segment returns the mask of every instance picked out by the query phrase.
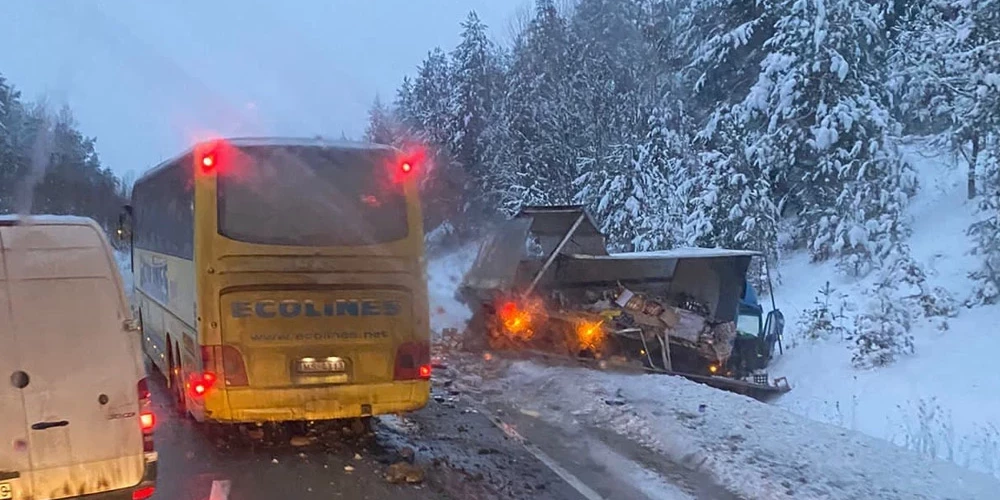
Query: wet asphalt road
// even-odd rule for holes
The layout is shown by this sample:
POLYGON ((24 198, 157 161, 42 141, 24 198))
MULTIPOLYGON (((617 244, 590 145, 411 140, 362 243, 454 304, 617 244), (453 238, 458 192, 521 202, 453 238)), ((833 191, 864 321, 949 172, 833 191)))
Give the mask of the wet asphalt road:
POLYGON ((230 481, 231 489, 229 498, 243 500, 286 498, 291 499, 328 499, 332 498, 365 499, 392 498, 402 500, 442 498, 426 486, 398 486, 387 483, 382 477, 387 466, 375 461, 372 444, 350 443, 320 443, 300 448, 291 446, 287 441, 277 444, 269 445, 238 436, 216 437, 189 419, 180 416, 169 401, 162 379, 153 384, 154 410, 158 418, 154 438, 159 457, 159 475, 155 500, 209 500, 214 481, 230 481), (361 460, 354 460, 355 452, 363 455, 361 460), (354 471, 345 471, 349 465, 354 471))
POLYGON ((485 417, 453 400, 439 396, 428 407, 405 418, 387 417, 375 425, 375 432, 366 437, 326 435, 306 447, 293 447, 287 438, 276 439, 274 443, 264 443, 237 435, 218 436, 177 413, 169 399, 162 377, 150 376, 155 410, 158 420, 154 436, 159 458, 159 476, 155 500, 208 500, 215 481, 230 481, 231 489, 228 498, 235 500, 291 499, 474 499, 478 500, 497 499, 544 498, 559 500, 577 500, 582 496, 498 429, 485 417), (425 471, 425 481, 420 485, 390 484, 384 477, 390 465, 400 460, 400 450, 407 447, 415 451, 416 463, 425 471))

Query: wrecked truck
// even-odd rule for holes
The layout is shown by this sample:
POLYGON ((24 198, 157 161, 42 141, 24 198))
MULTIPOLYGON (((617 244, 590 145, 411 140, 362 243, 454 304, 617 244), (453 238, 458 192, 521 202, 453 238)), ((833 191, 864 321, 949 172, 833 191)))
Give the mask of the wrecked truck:
POLYGON ((784 379, 770 380, 766 370, 777 348, 780 352, 784 318, 775 307, 766 314, 746 276, 752 259, 764 257, 757 251, 698 248, 683 248, 664 251, 610 254, 604 236, 583 206, 526 206, 515 218, 502 223, 483 240, 476 259, 460 286, 459 297, 474 311, 466 342, 474 348, 533 351, 638 368, 649 371, 681 375, 716 387, 752 395, 784 392, 790 388, 784 379))

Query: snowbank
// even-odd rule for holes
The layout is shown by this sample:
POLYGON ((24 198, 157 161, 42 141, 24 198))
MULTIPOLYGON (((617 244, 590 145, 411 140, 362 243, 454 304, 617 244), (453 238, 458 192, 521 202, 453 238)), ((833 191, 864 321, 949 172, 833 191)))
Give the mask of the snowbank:
POLYGON ((130 267, 131 265, 131 257, 129 252, 116 250, 115 249, 114 256, 123 280, 126 296, 131 297, 134 285, 133 274, 130 267))
MULTIPOLYGON (((850 342, 838 337, 816 341, 801 339, 798 321, 827 281, 845 299, 845 326, 851 326, 851 318, 865 301, 864 292, 872 289, 874 277, 855 281, 837 273, 832 264, 815 265, 800 253, 783 261, 779 269, 783 282, 775 291, 776 304, 786 315, 786 353, 770 369, 773 375, 786 376, 794 388, 774 404, 806 417, 864 432, 931 456, 951 460, 966 467, 1000 476, 1000 400, 992 395, 1000 394, 1000 378, 993 373, 994 353, 1000 351, 1000 337, 993 326, 1000 323, 1000 306, 959 307, 957 318, 918 318, 912 329, 916 354, 879 370, 857 370, 851 366, 850 342)), ((967 252, 972 243, 965 233, 973 217, 974 207, 965 197, 965 174, 948 155, 934 155, 933 150, 917 143, 903 149, 908 160, 916 166, 921 186, 910 207, 913 231, 909 243, 913 257, 926 271, 928 288, 940 287, 949 292, 960 304, 973 290, 967 275, 979 262, 967 252)))
POLYGON ((922 457, 873 437, 818 422, 742 396, 709 388, 677 377, 654 375, 629 375, 566 367, 543 367, 525 361, 513 364, 505 377, 493 382, 506 403, 537 412, 554 425, 567 418, 612 430, 652 448, 672 460, 708 474, 721 485, 747 498, 844 499, 994 499, 1000 485, 994 478, 964 469, 951 463, 922 457))
POLYGON ((468 244, 450 252, 429 259, 427 267, 429 296, 430 300, 431 328, 433 332, 439 333, 445 328, 456 328, 462 332, 471 316, 471 312, 464 304, 457 300, 455 293, 466 273, 472 264, 477 254, 479 246, 478 242, 468 244))

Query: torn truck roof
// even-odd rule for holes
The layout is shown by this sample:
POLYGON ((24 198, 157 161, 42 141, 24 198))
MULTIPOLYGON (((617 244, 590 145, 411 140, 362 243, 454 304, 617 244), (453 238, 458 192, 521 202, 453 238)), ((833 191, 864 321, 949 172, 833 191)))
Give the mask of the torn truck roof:
POLYGON ((607 255, 573 254, 568 256, 575 259, 618 260, 653 260, 666 259, 709 258, 751 257, 764 255, 760 252, 753 250, 740 250, 715 248, 681 247, 668 250, 641 252, 614 253, 607 255))

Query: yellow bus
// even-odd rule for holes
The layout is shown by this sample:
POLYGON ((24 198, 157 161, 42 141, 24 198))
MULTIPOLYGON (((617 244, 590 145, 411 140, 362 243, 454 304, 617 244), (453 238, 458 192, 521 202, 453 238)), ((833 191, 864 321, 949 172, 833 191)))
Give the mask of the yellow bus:
POLYGON ((148 171, 135 183, 130 204, 124 210, 122 231, 131 241, 137 313, 142 325, 144 351, 167 379, 179 409, 203 423, 250 423, 356 418, 418 410, 426 405, 431 387, 429 314, 421 212, 415 178, 421 165, 402 151, 382 145, 302 139, 242 138, 206 141, 148 171))

